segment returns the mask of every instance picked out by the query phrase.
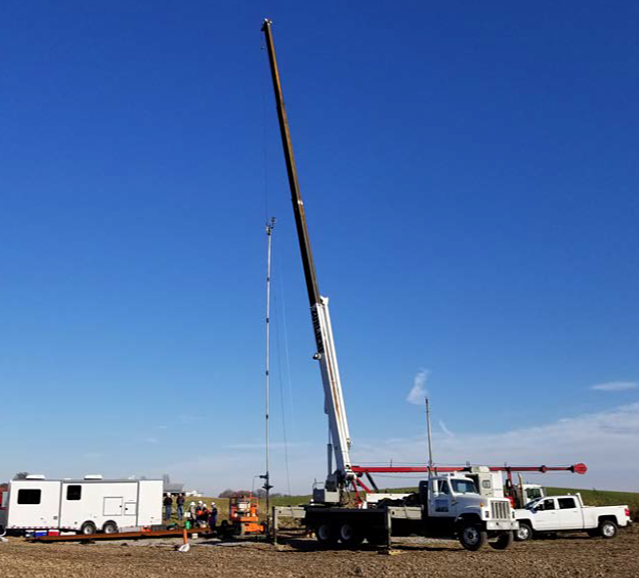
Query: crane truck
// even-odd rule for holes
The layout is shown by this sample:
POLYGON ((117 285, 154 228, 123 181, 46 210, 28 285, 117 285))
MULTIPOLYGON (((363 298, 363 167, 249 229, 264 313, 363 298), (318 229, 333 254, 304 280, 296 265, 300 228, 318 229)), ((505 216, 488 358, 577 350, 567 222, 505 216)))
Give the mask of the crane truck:
POLYGON ((356 469, 351 462, 350 453, 351 443, 331 323, 328 298, 321 295, 313 260, 303 201, 301 195, 272 34, 272 22, 266 18, 262 25, 269 61, 298 239, 300 247, 316 347, 314 358, 319 363, 325 397, 325 411, 329 421, 328 474, 324 487, 314 489, 313 503, 304 508, 304 525, 313 531, 321 544, 330 545, 340 542, 346 547, 356 547, 366 538, 371 544, 389 544, 393 536, 416 535, 459 540, 464 548, 476 551, 489 540, 494 549, 505 549, 512 543, 514 531, 518 528, 510 502, 507 498, 491 498, 481 495, 473 479, 466 472, 457 471, 441 474, 429 471, 428 479, 420 482, 418 492, 396 502, 383 501, 374 508, 348 507, 343 503, 346 487, 364 486, 359 478, 364 474, 370 478, 370 472, 356 469), (331 464, 334 455, 335 467, 331 464))

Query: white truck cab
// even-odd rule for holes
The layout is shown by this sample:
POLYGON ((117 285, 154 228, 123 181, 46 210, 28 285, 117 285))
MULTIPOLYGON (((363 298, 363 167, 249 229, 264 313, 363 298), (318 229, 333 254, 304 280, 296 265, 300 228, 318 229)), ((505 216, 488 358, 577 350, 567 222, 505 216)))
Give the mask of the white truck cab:
POLYGON ((424 500, 422 485, 428 484, 428 516, 432 518, 449 518, 458 524, 463 520, 474 520, 481 525, 488 531, 508 531, 517 529, 518 525, 515 520, 514 512, 511 508, 510 502, 507 498, 501 497, 490 498, 480 493, 472 474, 454 473, 440 475, 420 484, 423 504, 424 500))

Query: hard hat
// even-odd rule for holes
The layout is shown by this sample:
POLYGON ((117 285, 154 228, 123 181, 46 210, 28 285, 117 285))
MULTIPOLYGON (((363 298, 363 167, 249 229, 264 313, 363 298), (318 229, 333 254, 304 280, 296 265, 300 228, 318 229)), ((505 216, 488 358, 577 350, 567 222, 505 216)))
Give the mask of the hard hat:
POLYGON ((190 504, 191 506, 195 506, 195 502, 191 502, 190 504))

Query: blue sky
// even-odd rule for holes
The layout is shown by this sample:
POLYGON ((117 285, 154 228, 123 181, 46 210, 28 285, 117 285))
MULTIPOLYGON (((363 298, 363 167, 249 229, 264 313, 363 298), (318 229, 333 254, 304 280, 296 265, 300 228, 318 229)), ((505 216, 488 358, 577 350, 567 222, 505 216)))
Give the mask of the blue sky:
POLYGON ((0 6, 4 68, 0 98, 2 169, 0 176, 0 353, 2 480, 21 470, 63 476, 100 472, 110 475, 165 473, 207 491, 251 485, 262 470, 265 216, 278 217, 275 233, 273 373, 274 482, 278 491, 303 491, 324 475, 326 427, 310 322, 266 58, 259 30, 263 16, 271 17, 321 291, 329 296, 356 461, 425 461, 423 410, 405 401, 416 380, 429 391, 436 421, 436 460, 441 462, 588 463, 591 472, 583 478, 544 478, 563 484, 637 490, 639 426, 639 233, 639 103, 638 6, 631 2, 492 3, 377 2, 325 3, 319 8, 297 2, 216 4, 207 2, 11 2, 0 6))

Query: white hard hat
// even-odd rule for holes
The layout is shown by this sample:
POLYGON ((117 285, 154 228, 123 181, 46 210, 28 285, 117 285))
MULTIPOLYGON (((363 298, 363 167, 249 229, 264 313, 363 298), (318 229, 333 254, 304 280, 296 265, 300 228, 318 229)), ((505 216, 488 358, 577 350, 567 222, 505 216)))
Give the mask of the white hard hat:
POLYGON ((195 506, 195 502, 191 502, 190 504, 191 506, 195 506))

